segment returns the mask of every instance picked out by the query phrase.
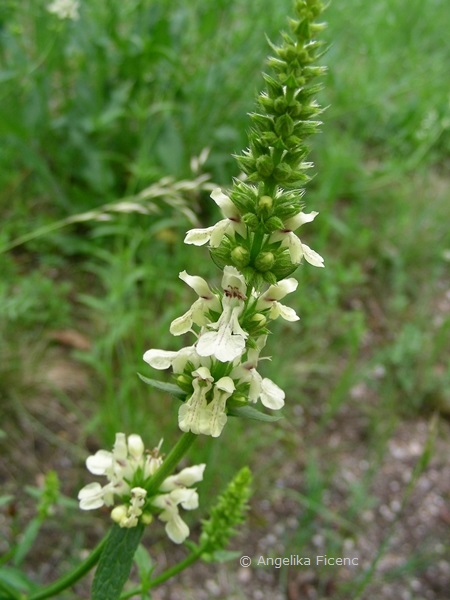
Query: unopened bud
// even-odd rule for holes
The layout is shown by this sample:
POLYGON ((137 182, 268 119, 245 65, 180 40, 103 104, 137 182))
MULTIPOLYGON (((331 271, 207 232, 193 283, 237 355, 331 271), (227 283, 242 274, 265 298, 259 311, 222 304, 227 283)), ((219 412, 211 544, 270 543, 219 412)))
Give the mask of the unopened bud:
POLYGON ((273 105, 275 112, 279 114, 283 114, 286 110, 287 106, 287 103, 285 97, 280 97, 275 100, 273 105))
POLYGON ((294 122, 292 118, 287 114, 283 114, 283 115, 275 119, 275 131, 279 136, 283 138, 288 137, 294 132, 294 122))
POLYGON ((291 177, 292 171, 291 167, 286 163, 281 163, 279 164, 278 164, 274 171, 274 178, 278 181, 282 182, 287 180, 291 177))
POLYGON ((177 376, 176 380, 179 385, 183 387, 190 385, 191 385, 192 381, 190 378, 185 375, 182 374, 177 376))
POLYGON ((238 267, 244 267, 248 265, 250 260, 250 254, 248 250, 242 246, 238 246, 233 249, 231 253, 231 257, 234 263, 238 267))
POLYGON ((114 508, 111 512, 111 519, 116 523, 120 524, 123 520, 127 518, 127 507, 124 505, 119 505, 114 508))
POLYGON ((272 252, 262 252, 256 257, 255 262, 255 266, 259 272, 264 272, 270 270, 274 264, 275 258, 272 252))
POLYGON ((129 453, 133 456, 133 458, 137 459, 141 458, 144 452, 145 448, 142 439, 139 435, 135 434, 131 434, 128 438, 128 449, 129 453))
POLYGON ((267 233, 272 233, 277 230, 282 230, 284 227, 284 223, 279 217, 273 216, 266 220, 264 224, 264 228, 267 233))
POLYGON ((273 201, 271 197, 266 195, 265 195, 260 198, 258 204, 259 213, 265 217, 268 217, 271 212, 273 205, 273 201))
POLYGON ((271 156, 267 155, 262 155, 257 159, 256 164, 256 168, 259 174, 263 177, 268 177, 272 174, 274 167, 273 160, 271 156))
POLYGON ((149 525, 153 521, 153 517, 151 514, 147 513, 143 513, 140 518, 141 522, 145 525, 149 525))
POLYGON ((257 216, 253 213, 248 213, 243 216, 243 220, 244 222, 248 227, 251 231, 255 231, 258 228, 259 224, 259 220, 257 216))
POLYGON ((251 321, 254 322, 257 326, 262 327, 266 324, 267 320, 265 316, 261 313, 256 313, 252 316, 251 321))

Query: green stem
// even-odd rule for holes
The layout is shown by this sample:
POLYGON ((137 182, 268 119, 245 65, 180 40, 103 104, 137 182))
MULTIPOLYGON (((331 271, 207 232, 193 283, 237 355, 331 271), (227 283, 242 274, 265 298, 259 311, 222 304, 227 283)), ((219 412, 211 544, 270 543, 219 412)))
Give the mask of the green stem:
POLYGON ((188 555, 184 560, 165 571, 153 579, 146 585, 132 590, 121 596, 119 600, 126 600, 136 595, 140 594, 161 584, 179 573, 188 567, 201 557, 204 550, 200 548, 188 555))
POLYGON ((252 244, 250 254, 251 259, 252 263, 255 260, 259 253, 262 247, 265 235, 263 231, 261 230, 257 230, 254 235, 252 242, 252 244))
POLYGON ((178 441, 167 456, 161 466, 151 478, 148 485, 146 487, 148 496, 154 495, 158 490, 162 482, 170 475, 182 458, 187 452, 197 437, 198 436, 190 432, 185 432, 178 441))
POLYGON ((21 600, 23 596, 14 588, 13 588, 8 584, 4 582, 0 581, 0 592, 3 592, 9 595, 7 596, 0 596, 0 598, 4 598, 9 600, 12 599, 17 600, 21 600))
POLYGON ((23 235, 5 244, 4 246, 0 247, 0 254, 7 252, 13 249, 37 238, 62 228, 69 224, 67 222, 65 219, 41 227, 32 232, 23 235))
POLYGON ((109 533, 108 533, 93 550, 86 560, 77 567, 74 570, 48 586, 37 592, 27 597, 26 600, 42 600, 54 596, 65 589, 69 588, 86 574, 90 570, 95 566, 99 559, 108 537, 109 533))

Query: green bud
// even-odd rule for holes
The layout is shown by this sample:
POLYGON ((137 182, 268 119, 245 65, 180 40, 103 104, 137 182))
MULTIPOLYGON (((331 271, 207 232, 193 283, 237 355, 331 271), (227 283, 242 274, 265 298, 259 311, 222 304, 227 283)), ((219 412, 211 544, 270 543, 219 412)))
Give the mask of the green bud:
POLYGON ((273 285, 277 283, 277 278, 273 272, 272 271, 268 271, 262 274, 262 275, 265 281, 271 285, 273 285))
POLYGON ((286 112, 287 104, 286 100, 284 96, 283 96, 276 99, 273 104, 274 111, 279 114, 282 114, 286 112))
POLYGON ((273 201, 271 197, 266 195, 264 195, 259 199, 258 206, 258 213, 264 217, 268 217, 272 211, 273 205, 273 201))
POLYGON ((285 138, 290 136, 294 131, 294 127, 295 125, 293 120, 288 114, 284 114, 276 118, 274 127, 277 134, 281 137, 285 138))
POLYGON ((247 266, 242 269, 241 272, 247 282, 251 282, 255 274, 255 271, 253 267, 247 266))
POLYGON ((256 258, 254 263, 257 270, 261 272, 265 272, 270 270, 275 262, 275 258, 272 252, 261 252, 256 258))
POLYGON ((231 252, 231 256, 232 260, 236 266, 241 268, 247 266, 250 260, 250 254, 248 250, 242 246, 236 246, 231 252))
POLYGON ((235 402, 248 403, 248 396, 245 395, 241 393, 234 393, 233 396, 233 401, 235 402))
POLYGON ((275 179, 280 182, 288 181, 291 177, 292 173, 292 170, 290 166, 286 163, 279 163, 275 169, 273 174, 275 179))
POLYGON ((263 273, 255 272, 253 277, 252 282, 253 287, 257 290, 259 290, 264 283, 263 273))
POLYGON ((271 131, 268 131, 261 134, 261 139, 266 146, 273 146, 277 143, 278 139, 278 137, 275 133, 271 131))
POLYGON ((250 117, 256 126, 262 131, 268 130, 270 131, 271 130, 273 125, 272 121, 272 117, 271 117, 267 115, 256 113, 252 113, 251 112, 250 117))
POLYGON ((182 387, 190 386, 192 384, 192 380, 187 376, 183 374, 181 374, 176 377, 176 379, 177 383, 182 387))
POLYGON ((259 104, 267 111, 269 112, 273 110, 274 105, 274 101, 266 95, 265 94, 261 94, 258 99, 259 104))
POLYGON ((264 327, 264 326, 267 322, 267 320, 265 316, 261 313, 256 313, 251 317, 250 321, 254 323, 259 327, 264 327))
POLYGON ((255 231, 259 226, 259 220, 257 216, 253 213, 248 213, 243 216, 243 221, 251 231, 255 231))
POLYGON ((280 58, 288 62, 291 62, 295 60, 297 56, 297 51, 295 47, 291 45, 279 49, 277 53, 280 58))
POLYGON ((281 250, 277 255, 275 263, 271 271, 276 277, 277 282, 278 281, 287 277, 291 274, 297 269, 298 265, 292 263, 289 251, 285 250, 281 250))
POLYGON ((273 216, 266 220, 264 224, 264 228, 267 233, 272 233, 277 230, 283 229, 284 228, 284 224, 282 220, 278 217, 277 216, 273 216))
POLYGON ((256 161, 256 168, 258 172, 263 178, 270 177, 273 171, 274 167, 273 160, 271 156, 267 155, 261 155, 256 161))
POLYGON ((256 163, 255 159, 253 157, 245 156, 235 156, 236 159, 241 169, 246 173, 250 172, 255 169, 256 163))
POLYGON ((216 248, 210 248, 210 254, 212 259, 217 266, 222 270, 225 265, 230 264, 230 253, 229 242, 228 238, 224 238, 220 246, 216 248))
POLYGON ((270 98, 275 99, 283 94, 283 90, 282 86, 279 81, 270 76, 266 74, 262 74, 267 85, 267 90, 270 98))
POLYGON ((300 102, 296 101, 295 101, 289 106, 290 114, 294 117, 299 117, 302 111, 302 105, 300 102))
POLYGON ((148 525, 152 523, 153 520, 153 516, 151 514, 147 513, 143 513, 140 518, 140 520, 144 525, 148 525))

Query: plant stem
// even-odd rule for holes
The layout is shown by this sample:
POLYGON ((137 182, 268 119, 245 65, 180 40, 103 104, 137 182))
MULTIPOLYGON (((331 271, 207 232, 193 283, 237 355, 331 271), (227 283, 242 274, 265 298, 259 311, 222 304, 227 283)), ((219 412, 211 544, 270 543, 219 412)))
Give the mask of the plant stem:
POLYGON ((185 432, 178 441, 167 456, 161 466, 152 477, 149 482, 148 486, 146 486, 148 496, 155 494, 166 477, 171 474, 171 473, 189 449, 197 437, 198 436, 190 432, 185 432))
POLYGON ((109 531, 83 563, 82 563, 71 572, 67 574, 48 586, 37 592, 25 598, 28 600, 42 600, 55 595, 67 588, 71 586, 85 575, 90 570, 95 566, 99 559, 109 534, 109 531))
POLYGON ((136 595, 140 594, 161 584, 179 573, 188 567, 197 560, 198 560, 203 552, 201 547, 187 556, 184 560, 165 571, 153 579, 146 585, 127 592, 120 597, 120 600, 126 600, 136 595))

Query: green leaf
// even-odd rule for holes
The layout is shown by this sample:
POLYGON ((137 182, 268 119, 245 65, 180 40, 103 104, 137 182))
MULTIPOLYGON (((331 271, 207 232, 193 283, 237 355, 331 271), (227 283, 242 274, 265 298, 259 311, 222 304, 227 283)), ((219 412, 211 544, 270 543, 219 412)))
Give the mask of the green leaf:
MULTIPOLYGON (((29 580, 24 573, 20 569, 12 567, 4 566, 0 568, 0 589, 10 589, 14 592, 16 590, 22 592, 30 593, 36 590, 38 586, 29 580)), ((3 598, 1 594, 0 598, 3 598)))
POLYGON ((280 420, 284 417, 278 416, 270 415, 263 413, 256 409, 250 406, 243 406, 229 409, 228 412, 229 415, 234 416, 250 419, 268 422, 275 422, 280 420))
POLYGON ((120 596, 122 590, 129 576, 133 562, 134 555, 138 546, 144 530, 144 526, 140 524, 136 527, 130 528, 121 528, 117 525, 114 525, 106 542, 106 544, 100 557, 99 564, 93 582, 91 600, 117 600, 120 596))
POLYGON ((141 544, 139 544, 134 557, 134 560, 136 564, 142 588, 145 588, 149 584, 151 575, 155 567, 153 560, 145 547, 141 544))
POLYGON ((145 383, 155 388, 168 393, 180 399, 184 398, 186 394, 176 385, 155 380, 148 378, 138 373, 139 378, 145 383))
POLYGON ((37 517, 32 519, 25 529, 20 541, 16 548, 14 555, 13 562, 15 566, 19 566, 22 562, 30 550, 34 543, 37 537, 40 528, 42 524, 42 520, 37 517))

